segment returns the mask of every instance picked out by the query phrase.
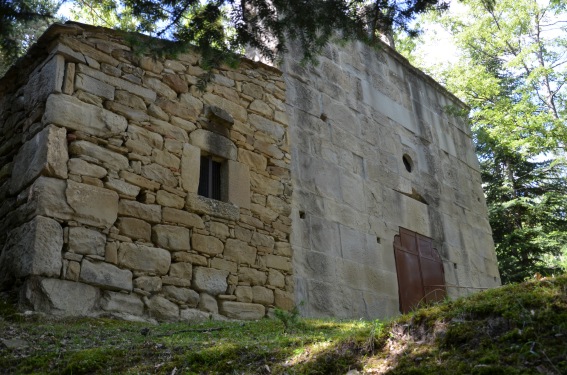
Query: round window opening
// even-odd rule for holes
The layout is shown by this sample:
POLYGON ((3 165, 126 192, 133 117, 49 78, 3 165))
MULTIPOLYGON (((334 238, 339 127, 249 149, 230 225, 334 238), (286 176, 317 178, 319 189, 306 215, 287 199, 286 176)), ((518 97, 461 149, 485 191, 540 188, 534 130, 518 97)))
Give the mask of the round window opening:
POLYGON ((412 172, 413 166, 413 162, 410 156, 406 154, 404 154, 402 159, 406 170, 409 172, 412 172))

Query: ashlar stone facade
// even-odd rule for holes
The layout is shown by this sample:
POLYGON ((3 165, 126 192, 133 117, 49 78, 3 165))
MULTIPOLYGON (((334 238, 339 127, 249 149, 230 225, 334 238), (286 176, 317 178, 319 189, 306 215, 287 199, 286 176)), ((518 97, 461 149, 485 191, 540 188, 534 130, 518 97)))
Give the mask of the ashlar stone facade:
POLYGON ((119 33, 78 24, 53 25, 25 60, 2 80, 0 110, 1 137, 0 282, 4 289, 19 288, 23 308, 67 315, 95 315, 103 312, 168 320, 220 318, 262 319, 273 307, 288 309, 294 304, 290 238, 291 182, 285 106, 285 83, 279 70, 246 61, 237 70, 223 69, 215 72, 211 83, 203 93, 195 88, 201 73, 198 54, 192 51, 167 60, 135 55, 119 33), (203 157, 213 158, 220 167, 220 200, 198 195, 203 157))
MULTIPOLYGON (((467 122, 447 109, 464 105, 388 47, 375 50, 361 44, 328 47, 318 66, 302 67, 292 51, 279 69, 245 59, 236 70, 226 67, 213 71, 212 81, 203 92, 196 88, 202 73, 199 54, 192 50, 174 57, 156 58, 131 51, 126 33, 74 23, 52 26, 29 52, 0 82, 0 288, 19 292, 20 307, 57 315, 111 315, 169 320, 196 320, 214 318, 259 319, 275 308, 290 309, 297 304, 305 316, 382 317, 398 314, 403 293, 393 243, 403 230, 415 232, 438 250, 449 297, 500 284, 479 170, 467 122)), ((144 43, 161 43, 140 35, 144 43)))

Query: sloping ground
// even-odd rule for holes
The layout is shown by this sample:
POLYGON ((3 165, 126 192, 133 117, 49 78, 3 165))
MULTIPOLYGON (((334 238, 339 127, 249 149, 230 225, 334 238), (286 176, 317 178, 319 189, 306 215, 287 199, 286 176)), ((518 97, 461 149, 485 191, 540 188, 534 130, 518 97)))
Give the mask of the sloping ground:
POLYGON ((58 321, 18 314, 5 302, 1 305, 0 334, 0 373, 107 374, 125 373, 174 374, 343 374, 448 374, 567 374, 567 275, 557 278, 512 285, 477 294, 471 297, 427 308, 386 323, 375 321, 343 321, 303 320, 292 324, 293 316, 285 330, 283 321, 276 319, 253 322, 207 322, 191 325, 184 323, 154 325, 105 319, 86 319, 58 321))

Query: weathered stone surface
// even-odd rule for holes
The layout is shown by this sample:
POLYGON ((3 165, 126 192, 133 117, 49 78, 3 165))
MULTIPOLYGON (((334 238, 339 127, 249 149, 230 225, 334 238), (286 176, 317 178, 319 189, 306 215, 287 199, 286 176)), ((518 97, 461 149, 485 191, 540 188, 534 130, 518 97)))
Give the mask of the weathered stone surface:
POLYGON ((129 168, 129 160, 124 156, 94 144, 87 141, 80 140, 72 142, 69 146, 69 151, 71 155, 80 156, 84 155, 96 159, 109 168, 118 171, 129 168))
POLYGON ((187 82, 185 82, 181 76, 176 74, 165 74, 163 77, 163 81, 176 92, 179 93, 184 93, 188 92, 188 86, 187 82))
POLYGON ((86 259, 83 259, 81 266, 80 280, 88 284, 112 290, 122 290, 131 291, 133 286, 132 281, 132 271, 121 269, 111 264, 103 262, 92 262, 86 259))
POLYGON ((243 149, 238 149, 238 161, 242 163, 247 164, 252 170, 261 171, 265 171, 267 166, 267 158, 261 154, 243 149))
POLYGON ((149 117, 147 113, 143 110, 130 107, 121 103, 112 101, 106 101, 103 106, 108 110, 125 117, 126 119, 137 122, 145 122, 149 121, 149 117))
POLYGON ((255 232, 254 232, 252 236, 252 240, 251 244, 254 246, 260 246, 272 249, 274 248, 275 241, 273 237, 261 233, 255 232))
POLYGON ((213 236, 220 238, 223 240, 230 236, 230 232, 228 226, 222 223, 211 221, 209 225, 209 230, 213 236))
POLYGON ((217 155, 228 160, 237 160, 237 149, 233 142, 227 138, 213 132, 202 129, 197 129, 191 133, 190 138, 191 144, 199 148, 212 154, 217 155))
POLYGON ((284 288, 285 286, 285 277, 281 272, 274 270, 270 270, 268 276, 268 284, 272 286, 280 288, 284 288))
POLYGON ((248 286, 237 286, 235 292, 236 297, 238 302, 243 302, 248 303, 252 302, 253 298, 253 296, 252 287, 248 286))
POLYGON ((226 271, 219 270, 202 267, 195 267, 193 274, 193 280, 192 284, 194 289, 201 292, 205 292, 213 295, 224 294, 228 286, 227 282, 228 272, 226 271))
POLYGON ((254 127, 259 130, 272 137, 277 141, 281 141, 285 133, 285 128, 283 125, 254 114, 249 115, 250 124, 254 127))
POLYGON ((291 271, 291 263, 290 259, 291 258, 274 255, 269 254, 265 256, 266 263, 266 267, 273 268, 285 271, 291 271))
POLYGON ((249 320, 257 320, 263 318, 265 314, 265 306, 258 304, 248 303, 229 301, 220 301, 219 305, 221 305, 219 309, 220 313, 230 318, 236 319, 249 320))
POLYGON ((193 290, 186 288, 181 288, 173 286, 168 285, 163 288, 164 294, 169 298, 179 302, 188 306, 189 307, 195 307, 198 305, 200 298, 198 293, 193 290))
POLYGON ((234 124, 234 120, 232 116, 227 112, 221 108, 214 106, 209 106, 207 112, 207 117, 212 121, 218 124, 228 127, 232 126, 234 124))
POLYGON ((213 94, 207 93, 203 97, 204 102, 209 105, 216 106, 221 108, 227 112, 236 120, 243 122, 247 122, 247 111, 241 106, 233 102, 213 94))
POLYGON ((68 162, 68 167, 69 173, 78 175, 94 177, 95 178, 104 178, 108 174, 105 168, 94 164, 89 163, 79 158, 71 158, 68 162))
POLYGON ((227 160, 226 164, 228 173, 226 178, 228 185, 228 191, 227 198, 229 202, 239 207, 249 209, 251 208, 250 176, 250 172, 249 167, 245 164, 231 160, 227 160))
POLYGON ((39 279, 33 278, 26 281, 24 288, 24 294, 26 299, 33 307, 35 311, 41 311, 50 313, 55 315, 70 316, 87 316, 93 313, 97 305, 100 293, 98 289, 92 286, 77 282, 49 278, 47 279, 39 279))
POLYGON ((184 144, 183 147, 181 162, 181 186, 185 191, 193 193, 197 193, 198 189, 200 168, 200 156, 201 152, 199 148, 195 146, 188 144, 184 144))
POLYGON ((126 91, 121 90, 117 90, 115 93, 115 100, 121 103, 130 107, 142 110, 146 110, 146 105, 141 98, 126 91))
MULTIPOLYGON (((155 103, 159 106, 167 113, 174 116, 191 121, 193 121, 197 118, 199 114, 196 110, 196 108, 192 107, 186 103, 182 104, 179 102, 172 101, 167 99, 160 99, 155 103)), ((187 95, 186 93, 181 95, 187 95)))
POLYGON ((38 215, 46 216, 64 220, 70 220, 73 214, 73 210, 67 203, 65 192, 67 185, 66 181, 58 179, 40 176, 33 184, 27 196, 27 203, 31 211, 38 215))
POLYGON ((138 288, 148 292, 159 292, 162 288, 162 281, 160 277, 152 276, 141 276, 134 279, 134 288, 138 288))
POLYGON ((129 183, 148 190, 157 190, 160 188, 160 184, 138 175, 127 171, 120 171, 120 177, 124 179, 125 181, 129 183))
POLYGON ((114 191, 90 185, 78 183, 68 179, 67 184, 66 195, 68 204, 75 212, 74 218, 79 221, 85 224, 100 227, 110 228, 117 219, 118 209, 118 194, 114 191))
POLYGON ((134 239, 140 239, 149 242, 151 238, 151 224, 139 219, 127 217, 123 217, 118 220, 116 227, 120 230, 120 234, 127 236, 134 239))
POLYGON ((152 233, 152 239, 153 243, 160 247, 175 251, 179 251, 190 250, 190 234, 189 229, 180 226, 162 225, 154 225, 152 233))
POLYGON ((267 280, 267 276, 265 272, 254 269, 252 268, 242 267, 239 269, 239 273, 238 277, 239 283, 246 283, 252 285, 265 285, 267 280))
POLYGON ((224 202, 200 196, 194 193, 188 193, 186 200, 186 207, 191 210, 200 214, 206 214, 229 220, 238 220, 240 217, 240 210, 238 206, 228 202, 224 202))
POLYGON ((68 241, 69 251, 77 254, 88 255, 95 255, 104 256, 105 252, 106 236, 100 232, 82 227, 71 227, 69 230, 69 239, 68 241))
POLYGON ((175 321, 179 319, 179 308, 175 303, 171 302, 165 298, 160 296, 154 296, 146 302, 150 316, 156 319, 160 320, 171 321, 175 321))
POLYGON ((200 296, 200 300, 198 306, 200 310, 209 312, 215 314, 219 313, 218 312, 218 304, 215 298, 212 296, 206 293, 201 293, 200 296))
POLYGON ((192 264, 187 262, 180 262, 176 263, 172 263, 170 269, 169 276, 174 277, 182 279, 191 280, 192 278, 192 264))
POLYGON ((114 312, 120 312, 140 316, 143 314, 144 308, 144 304, 141 299, 137 296, 133 294, 129 294, 106 291, 101 299, 101 306, 103 310, 114 312))
POLYGON ((61 227, 55 220, 37 215, 34 219, 10 231, 1 253, 0 258, 0 284, 8 282, 13 278, 21 278, 33 275, 40 275, 45 276, 58 277, 61 271, 62 263, 61 253, 63 245, 63 231, 61 227))
POLYGON ((278 289, 277 288, 274 292, 275 302, 275 306, 281 309, 289 311, 292 310, 295 305, 293 296, 291 293, 282 291, 278 289))
POLYGON ((143 80, 144 85, 149 88, 156 92, 160 96, 165 97, 169 99, 173 99, 177 98, 177 93, 167 85, 157 78, 145 76, 143 80))
POLYGON ((207 236, 195 233, 193 233, 191 242, 193 249, 200 252, 210 255, 214 255, 221 254, 224 246, 222 242, 218 239, 212 236, 207 236))
POLYGON ((12 195, 16 193, 40 175, 55 177, 67 179, 67 163, 68 157, 66 135, 66 130, 63 128, 58 128, 54 126, 48 126, 23 145, 14 159, 12 178, 10 179, 9 191, 12 195))
POLYGON ((270 305, 274 303, 274 294, 273 290, 260 286, 254 286, 252 287, 253 297, 253 302, 266 305, 270 305))
POLYGON ((112 178, 108 178, 108 180, 104 182, 104 187, 108 189, 116 191, 119 195, 119 196, 123 197, 132 198, 132 199, 136 198, 140 191, 140 187, 130 184, 124 181, 112 178))
POLYGON ((65 275, 65 279, 73 281, 77 281, 79 280, 80 270, 80 263, 77 261, 69 261, 68 264, 65 275))
POLYGON ((105 109, 89 104, 83 102, 73 97, 66 95, 56 95, 52 94, 47 100, 46 107, 42 120, 43 124, 53 124, 65 127, 69 129, 82 131, 103 138, 108 138, 117 135, 121 132, 125 131, 127 127, 127 120, 123 117, 113 113, 105 109))
POLYGON ((203 311, 202 311, 195 309, 182 309, 180 312, 180 320, 194 323, 205 322, 209 321, 210 319, 210 313, 203 311))
POLYGON ((56 55, 51 59, 42 67, 40 71, 35 71, 30 77, 28 82, 24 88, 24 101, 28 108, 33 108, 38 104, 44 101, 51 94, 61 92, 64 76, 64 70, 65 60, 62 56, 56 55))
POLYGON ((175 223, 181 225, 191 228, 204 228, 204 223, 200 216, 196 215, 196 214, 181 210, 179 210, 167 207, 163 207, 162 212, 162 216, 163 222, 175 223))
POLYGON ((165 168, 159 164, 153 163, 151 164, 142 166, 142 175, 149 179, 171 187, 176 187, 178 184, 178 180, 176 176, 172 173, 170 169, 165 168))
POLYGON ((176 277, 168 276, 163 276, 161 277, 163 285, 172 285, 182 287, 191 287, 191 280, 176 277))
POLYGON ((139 96, 143 98, 149 102, 155 101, 157 96, 155 92, 151 90, 123 79, 111 76, 106 74, 101 71, 94 69, 82 64, 77 64, 78 72, 86 74, 103 82, 107 83, 114 86, 118 89, 125 90, 132 94, 139 96))
POLYGON ((221 270, 225 270, 235 274, 237 273, 238 266, 236 262, 234 262, 227 260, 215 257, 216 258, 212 258, 210 263, 210 267, 213 268, 221 270))
POLYGON ((159 190, 156 195, 156 201, 159 205, 163 206, 170 207, 177 209, 182 209, 185 204, 185 199, 175 194, 170 193, 164 190, 159 190))
POLYGON ((225 246, 224 253, 223 253, 226 259, 230 259, 242 264, 254 265, 256 260, 256 248, 250 246, 246 243, 242 241, 235 239, 228 239, 225 246))
POLYGON ((120 200, 118 207, 118 213, 122 216, 128 216, 140 219, 146 221, 150 223, 157 223, 161 222, 161 208, 159 205, 145 204, 136 201, 120 200))
POLYGON ((79 90, 83 90, 90 93, 110 100, 114 100, 115 88, 108 84, 91 77, 80 73, 75 76, 75 89, 79 90))
POLYGON ((118 261, 120 266, 133 270, 151 272, 160 275, 165 275, 169 270, 171 262, 171 255, 167 250, 141 245, 130 243, 121 243, 118 252, 118 261))

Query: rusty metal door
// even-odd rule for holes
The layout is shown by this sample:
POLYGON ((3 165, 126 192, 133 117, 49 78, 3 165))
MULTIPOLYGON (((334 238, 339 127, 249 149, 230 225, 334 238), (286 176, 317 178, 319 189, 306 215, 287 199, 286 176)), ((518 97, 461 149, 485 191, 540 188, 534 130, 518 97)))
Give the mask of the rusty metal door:
POLYGON ((442 261, 436 249, 433 248, 432 239, 413 232, 404 228, 400 228, 400 234, 395 236, 394 241, 394 249, 399 290, 400 312, 406 313, 414 309, 421 303, 428 303, 441 300, 446 296, 443 265, 442 261))

